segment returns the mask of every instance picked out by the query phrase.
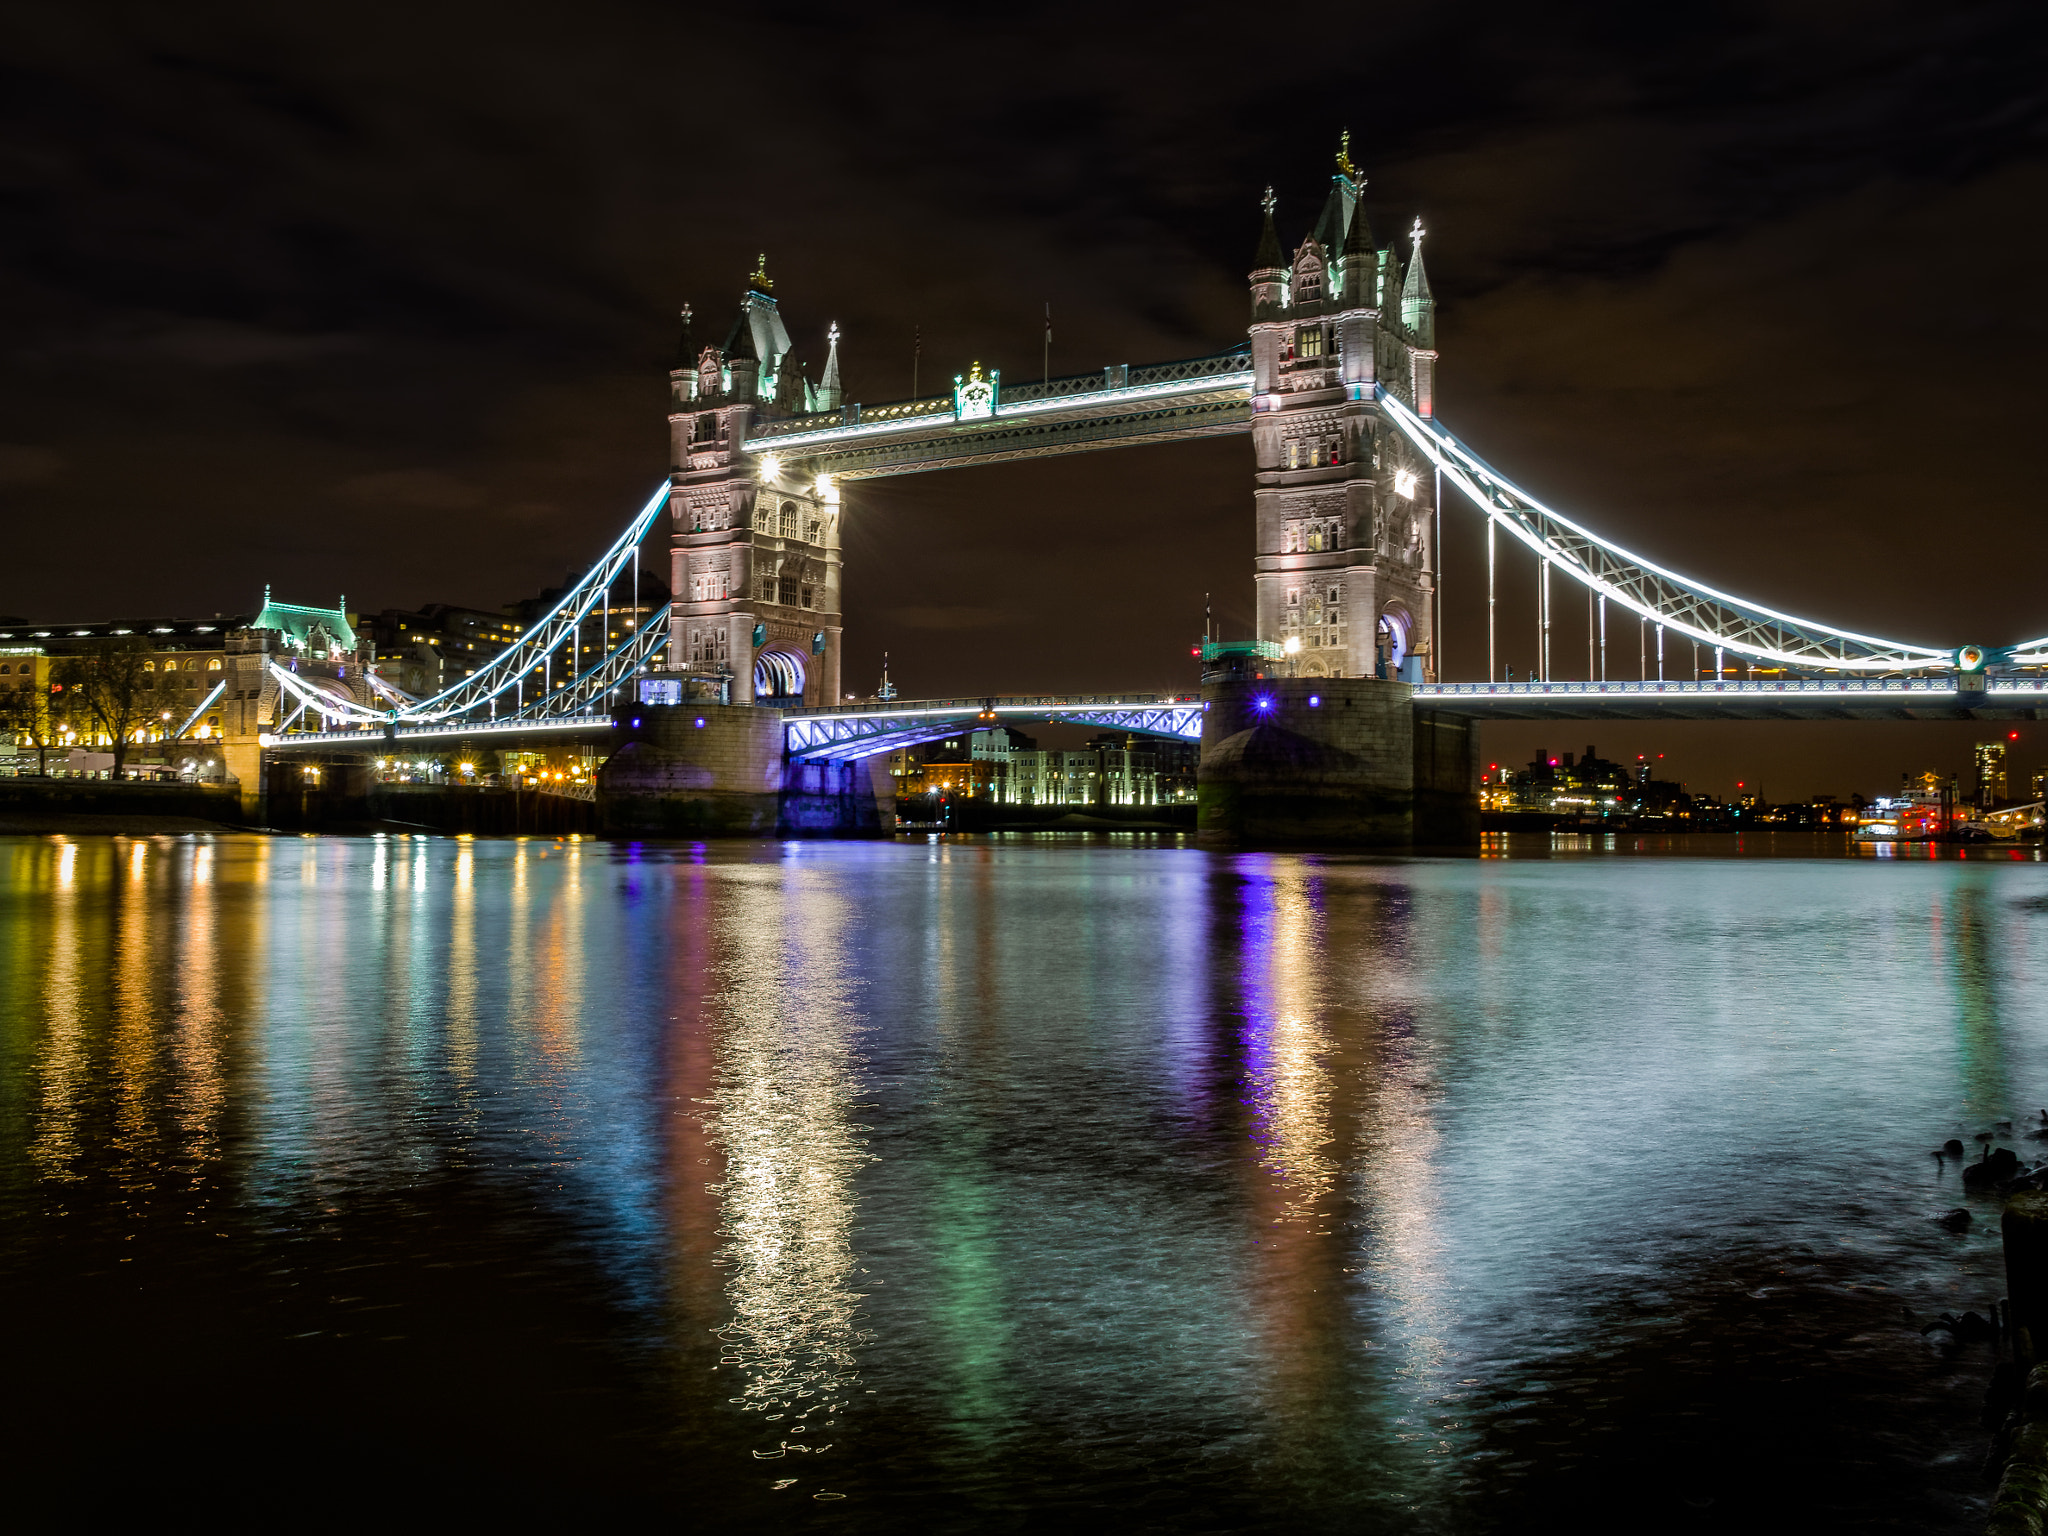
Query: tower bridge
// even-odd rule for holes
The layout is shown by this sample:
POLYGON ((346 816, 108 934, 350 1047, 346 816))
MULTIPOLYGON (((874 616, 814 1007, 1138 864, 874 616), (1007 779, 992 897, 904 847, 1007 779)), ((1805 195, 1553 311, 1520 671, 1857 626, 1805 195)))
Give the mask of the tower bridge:
POLYGON ((1246 339, 1200 357, 1014 383, 972 362, 940 393, 870 405, 846 396, 837 326, 827 329, 816 383, 793 343, 764 260, 749 277, 722 341, 696 339, 689 308, 670 380, 671 473, 586 576, 514 645, 451 689, 414 699, 373 677, 351 686, 271 664, 295 729, 265 738, 274 755, 462 738, 592 740, 609 754, 605 793, 650 826, 684 830, 830 829, 874 822, 864 761, 977 724, 1057 720, 1202 742, 1203 828, 1225 835, 1365 841, 1459 841, 1476 823, 1476 723, 1488 719, 2036 719, 2048 704, 2048 637, 2004 647, 1893 641, 1794 616, 1671 571, 1570 519, 1493 467, 1435 417, 1435 317, 1418 219, 1402 241, 1376 239, 1348 153, 1341 151, 1317 219, 1292 250, 1283 248, 1269 189, 1251 269, 1246 339), (1248 434, 1256 622, 1248 663, 1199 693, 854 701, 842 689, 843 529, 865 482, 880 477, 1235 433, 1248 434), (1443 676, 1437 602, 1445 486, 1480 517, 1487 577, 1487 678, 1443 676), (1535 676, 1502 678, 1494 613, 1505 558, 1532 560, 1539 596, 1535 676), (616 634, 609 592, 662 528, 673 600, 667 624, 616 634), (1589 611, 1586 678, 1557 677, 1552 655, 1553 584, 1584 590, 1589 611))

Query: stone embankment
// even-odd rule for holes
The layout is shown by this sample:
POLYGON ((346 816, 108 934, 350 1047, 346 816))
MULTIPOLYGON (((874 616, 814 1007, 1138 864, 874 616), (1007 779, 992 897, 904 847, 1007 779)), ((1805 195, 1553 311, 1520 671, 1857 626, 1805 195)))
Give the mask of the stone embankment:
POLYGON ((1991 1411, 2002 1414, 1993 1453, 2003 1450, 2004 1466, 1987 1526, 1987 1536, 2043 1536, 2048 1530, 2048 1362, 2041 1353, 2048 1344, 2048 1190, 2021 1188, 2010 1196, 2001 1222, 2008 1283, 2008 1323, 2014 1358, 1993 1382, 1991 1411))

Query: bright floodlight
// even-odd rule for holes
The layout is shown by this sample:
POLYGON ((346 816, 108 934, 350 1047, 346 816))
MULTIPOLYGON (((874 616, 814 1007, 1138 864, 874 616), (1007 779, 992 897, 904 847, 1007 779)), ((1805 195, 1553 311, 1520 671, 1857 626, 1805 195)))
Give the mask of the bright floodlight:
POLYGON ((778 454, 770 453, 763 456, 760 462, 760 478, 765 482, 779 478, 781 471, 781 462, 778 454))
POLYGON ((1299 652, 1303 646, 1299 636, 1291 636, 1284 642, 1284 651, 1291 655, 1299 652))

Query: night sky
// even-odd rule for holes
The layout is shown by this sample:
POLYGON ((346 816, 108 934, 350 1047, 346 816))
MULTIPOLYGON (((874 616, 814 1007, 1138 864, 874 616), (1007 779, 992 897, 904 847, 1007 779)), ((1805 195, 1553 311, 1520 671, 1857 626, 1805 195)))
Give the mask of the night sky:
MULTIPOLYGON (((1275 185, 1284 242, 1298 242, 1319 209, 1339 131, 1348 126, 1381 243, 1421 215, 1439 308, 1439 414, 1537 495, 1658 562, 1793 612, 1910 642, 2003 644, 2048 633, 2037 460, 2048 199, 2048 12, 2038 6, 1336 7, 1315 14, 1247 7, 704 7, 13 5, 0 25, 0 296, 6 363, 0 374, 0 612, 49 619, 248 610, 263 594, 372 609, 447 600, 492 608, 585 567, 666 471, 665 382, 683 302, 721 336, 758 252, 813 374, 837 320, 849 396, 871 402, 909 394, 916 326, 926 390, 974 361, 1035 377, 1044 304, 1054 311, 1054 372, 1203 355, 1243 337, 1260 190, 1275 185)), ((885 647, 907 694, 1187 684, 1206 591, 1227 631, 1250 630, 1250 441, 1239 438, 866 483, 848 495, 847 686, 870 689, 885 647)), ((1986 726, 1575 726, 1490 731, 1490 758, 1597 744, 1607 756, 1668 751, 1672 776, 1720 793, 1742 776, 1777 796, 1889 788, 1902 768, 1958 768, 1986 726)), ((1480 524, 1459 502, 1446 507, 1448 675, 1484 672, 1480 524)), ((1532 563, 1507 562, 1502 657, 1523 674, 1534 656, 1532 563)), ((1565 623, 1553 644, 1560 675, 1584 674, 1584 633, 1565 623)), ((2019 763, 2048 762, 2048 727, 2023 727, 2019 763)), ((1609 644, 1612 671, 1633 671, 1633 626, 1609 644)))

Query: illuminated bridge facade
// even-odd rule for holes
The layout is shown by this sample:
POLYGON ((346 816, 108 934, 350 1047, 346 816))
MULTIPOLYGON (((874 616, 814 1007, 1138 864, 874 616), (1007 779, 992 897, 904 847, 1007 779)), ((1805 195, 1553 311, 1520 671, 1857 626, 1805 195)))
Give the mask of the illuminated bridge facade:
POLYGON ((1397 680, 1411 685, 1413 706, 1442 719, 1880 719, 2035 718, 2048 701, 2048 636, 2001 647, 1971 636, 1909 641, 1873 636, 1786 613, 1670 570, 1593 532, 1492 466, 1434 415, 1435 319, 1418 222, 1385 245, 1375 238, 1348 155, 1340 155, 1319 215, 1298 244, 1282 247, 1270 192, 1249 280, 1250 322, 1244 339, 1199 357, 1017 382, 970 363, 942 391, 872 406, 844 397, 835 327, 814 375, 788 333, 767 272, 757 268, 723 337, 685 337, 670 378, 671 473, 560 603, 488 664, 433 697, 409 697, 382 678, 328 679, 271 663, 283 707, 264 745, 271 751, 385 750, 408 743, 614 740, 647 710, 774 710, 788 762, 839 765, 978 727, 1049 720, 1192 741, 1202 737, 1202 698, 1160 693, 848 702, 841 667, 843 530, 865 482, 886 476, 1241 432, 1250 436, 1257 644, 1269 679, 1397 680), (1442 675, 1436 586, 1446 487, 1478 517, 1488 583, 1487 678, 1459 681, 1442 675), (1509 556, 1530 563, 1540 594, 1536 677, 1504 681, 1492 618, 1496 583, 1509 556), (667 623, 620 631, 609 594, 645 558, 663 560, 675 599, 667 623), (1559 678, 1550 652, 1554 585, 1589 613, 1585 681, 1559 678), (1617 650, 1640 677, 1609 676, 1609 628, 1617 650))

